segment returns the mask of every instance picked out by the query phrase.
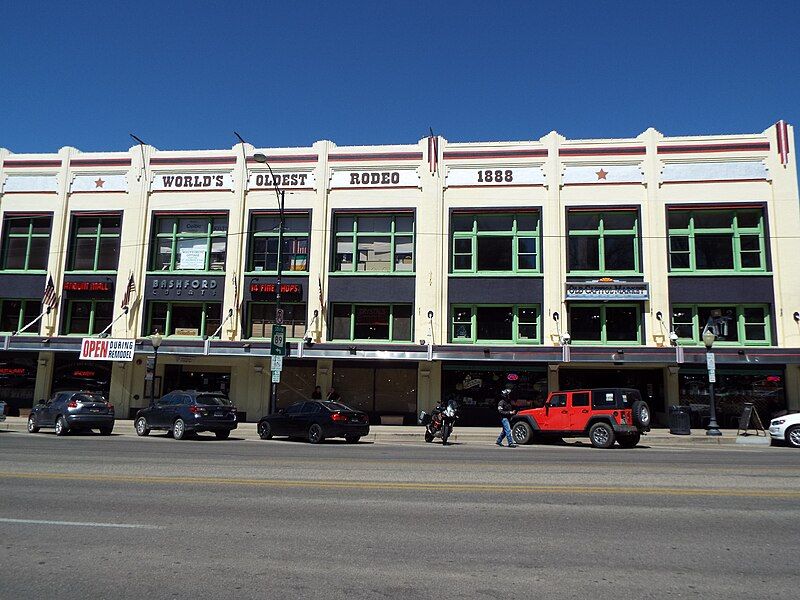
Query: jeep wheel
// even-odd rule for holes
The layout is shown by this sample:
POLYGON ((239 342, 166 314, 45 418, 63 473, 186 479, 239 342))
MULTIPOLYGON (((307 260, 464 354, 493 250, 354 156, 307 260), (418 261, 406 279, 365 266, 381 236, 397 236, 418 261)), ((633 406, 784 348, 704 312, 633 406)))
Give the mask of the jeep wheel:
POLYGON ((630 434, 620 435, 617 440, 620 446, 624 448, 633 448, 638 445, 641 438, 641 434, 637 432, 637 433, 630 434))
POLYGON ((514 423, 512 429, 512 435, 514 442, 520 445, 525 445, 531 443, 533 435, 533 431, 530 425, 525 421, 519 421, 514 423))
POLYGON ((613 429, 606 423, 600 422, 594 424, 589 431, 590 440, 593 446, 597 448, 607 449, 613 446, 615 439, 613 429))
POLYGON ((634 424, 638 428, 647 430, 650 428, 651 420, 651 414, 648 406, 646 402, 640 400, 635 402, 634 401, 632 408, 634 424))

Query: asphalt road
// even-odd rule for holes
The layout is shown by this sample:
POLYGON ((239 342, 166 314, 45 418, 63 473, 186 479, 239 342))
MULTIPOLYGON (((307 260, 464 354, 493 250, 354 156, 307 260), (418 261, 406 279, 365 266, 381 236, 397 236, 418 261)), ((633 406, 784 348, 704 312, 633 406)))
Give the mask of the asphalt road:
POLYGON ((0 598, 404 598, 775 598, 797 593, 797 557, 800 550, 800 451, 782 448, 715 447, 594 450, 589 446, 537 446, 508 449, 476 442, 450 445, 327 442, 320 446, 283 441, 197 439, 178 442, 156 433, 145 439, 118 436, 78 435, 65 438, 1 431, 0 436, 0 598))

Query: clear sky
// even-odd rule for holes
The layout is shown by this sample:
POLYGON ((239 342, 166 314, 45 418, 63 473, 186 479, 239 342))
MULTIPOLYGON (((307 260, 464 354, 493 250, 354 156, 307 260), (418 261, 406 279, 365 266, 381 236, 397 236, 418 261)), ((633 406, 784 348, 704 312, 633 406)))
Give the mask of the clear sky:
POLYGON ((340 144, 414 143, 432 130, 452 141, 536 139, 555 129, 569 138, 634 137, 651 126, 668 135, 760 132, 781 118, 800 125, 800 1, 658 2, 511 2, 435 1, 303 2, 103 1, 43 2, 4 0, 0 5, 0 146, 16 152, 52 152, 67 144, 85 151, 124 150, 133 145, 129 131, 162 150, 232 147, 234 130, 259 147, 304 146, 325 138, 340 144))

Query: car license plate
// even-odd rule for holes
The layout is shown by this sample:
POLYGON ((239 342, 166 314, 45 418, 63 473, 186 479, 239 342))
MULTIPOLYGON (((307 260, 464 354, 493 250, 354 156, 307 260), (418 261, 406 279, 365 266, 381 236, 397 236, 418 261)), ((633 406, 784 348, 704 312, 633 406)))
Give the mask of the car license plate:
POLYGON ((222 417, 225 415, 221 412, 215 412, 214 415, 216 417, 222 417))
POLYGON ((100 411, 99 409, 90 409, 90 412, 97 413, 101 412, 100 411))

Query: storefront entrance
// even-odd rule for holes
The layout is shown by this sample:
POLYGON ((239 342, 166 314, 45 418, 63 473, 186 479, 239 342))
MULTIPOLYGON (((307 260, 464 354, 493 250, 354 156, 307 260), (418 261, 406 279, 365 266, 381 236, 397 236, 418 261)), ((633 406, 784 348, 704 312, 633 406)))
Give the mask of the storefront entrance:
POLYGON ((76 355, 60 353, 55 355, 55 360, 51 393, 60 391, 83 390, 98 392, 109 400, 112 363, 107 361, 82 361, 74 359, 76 355))
POLYGON ((36 377, 37 361, 38 353, 3 352, 0 356, 0 397, 7 405, 7 415, 12 416, 20 416, 20 409, 28 409, 32 408, 36 377))
POLYGON ((351 407, 368 413, 373 424, 415 424, 417 405, 417 363, 398 362, 389 364, 363 363, 355 363, 351 361, 333 361, 333 386, 340 396, 340 401, 351 407))
POLYGON ((206 392, 221 392, 227 396, 230 389, 231 367, 198 366, 194 365, 169 365, 164 366, 164 382, 162 395, 177 389, 184 390, 194 390, 206 392))

